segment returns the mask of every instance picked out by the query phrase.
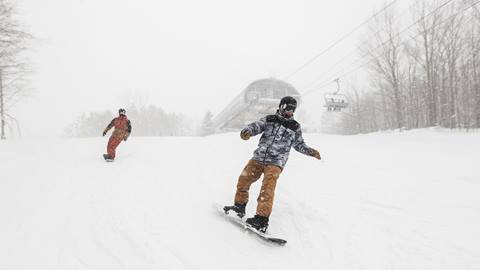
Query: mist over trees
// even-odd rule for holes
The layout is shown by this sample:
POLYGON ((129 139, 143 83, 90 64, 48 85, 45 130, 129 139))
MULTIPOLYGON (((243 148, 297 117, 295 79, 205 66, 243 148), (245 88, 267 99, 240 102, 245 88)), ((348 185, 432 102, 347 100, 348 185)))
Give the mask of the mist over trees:
MULTIPOLYGON (((184 115, 177 113, 169 113, 160 108, 153 105, 138 107, 132 105, 126 108, 127 116, 130 120, 132 124, 132 136, 176 136, 193 135, 191 126, 188 122, 184 115)), ((108 111, 98 112, 84 113, 71 124, 66 130, 66 135, 72 137, 98 137, 113 118, 118 117, 118 111, 108 111)))
POLYGON ((12 135, 15 126, 19 133, 20 128, 17 121, 10 111, 17 103, 22 98, 27 94, 27 83, 28 63, 23 53, 27 50, 27 42, 33 37, 24 31, 23 27, 17 18, 16 7, 12 1, 4 0, 0 0, 0 139, 6 139, 6 128, 8 127, 12 135))
POLYGON ((340 121, 341 133, 348 134, 364 133, 392 129, 412 129, 439 126, 449 128, 460 128, 465 129, 480 128, 480 11, 476 1, 447 1, 423 0, 414 2, 409 10, 401 14, 398 10, 390 9, 374 19, 370 24, 364 40, 360 42, 360 53, 365 56, 366 69, 369 83, 366 89, 350 88, 349 99, 351 105, 349 111, 343 114, 340 121))
POLYGON ((205 136, 210 135, 214 133, 213 122, 213 114, 209 111, 208 110, 205 114, 200 126, 198 133, 199 136, 205 136))

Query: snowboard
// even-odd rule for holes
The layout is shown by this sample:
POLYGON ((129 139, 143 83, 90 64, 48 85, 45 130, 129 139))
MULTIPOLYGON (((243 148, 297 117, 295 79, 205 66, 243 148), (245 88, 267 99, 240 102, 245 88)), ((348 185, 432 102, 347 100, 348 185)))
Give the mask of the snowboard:
POLYGON ((104 158, 106 162, 112 162, 115 160, 108 158, 108 155, 107 154, 103 154, 103 158, 104 158))
POLYGON ((279 238, 273 236, 267 233, 263 233, 259 231, 252 227, 248 224, 242 218, 238 217, 234 211, 224 211, 223 206, 219 205, 214 206, 220 214, 224 217, 231 223, 244 230, 257 236, 261 239, 267 242, 282 246, 286 244, 287 242, 286 240, 279 238))

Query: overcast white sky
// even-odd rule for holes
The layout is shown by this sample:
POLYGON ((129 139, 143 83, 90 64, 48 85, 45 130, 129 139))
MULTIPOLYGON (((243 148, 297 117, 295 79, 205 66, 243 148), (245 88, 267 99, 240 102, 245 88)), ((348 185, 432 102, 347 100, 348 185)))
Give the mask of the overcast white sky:
MULTIPOLYGON (((386 1, 380 0, 341 0, 329 1, 307 0, 284 1, 274 0, 204 0, 200 1, 188 0, 164 1, 144 0, 20 0, 20 14, 28 28, 38 39, 32 44, 34 51, 31 58, 35 72, 32 77, 33 96, 15 108, 15 114, 20 120, 24 137, 61 135, 65 127, 83 112, 103 110, 115 110, 126 105, 131 97, 137 97, 143 102, 159 105, 168 111, 182 112, 190 116, 201 118, 207 110, 217 113, 237 94, 254 80, 266 77, 283 78, 381 8, 386 1)), ((318 60, 289 81, 301 92, 315 79, 325 77, 331 65, 353 49, 359 37, 360 31, 318 60)), ((312 114, 316 114, 323 102, 321 93, 309 95, 302 105, 312 114)))

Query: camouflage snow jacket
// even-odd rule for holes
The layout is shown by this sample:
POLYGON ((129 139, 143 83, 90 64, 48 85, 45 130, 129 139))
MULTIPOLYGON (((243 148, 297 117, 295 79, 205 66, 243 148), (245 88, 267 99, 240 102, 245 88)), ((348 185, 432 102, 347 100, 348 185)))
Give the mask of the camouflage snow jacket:
POLYGON ((292 119, 287 119, 277 114, 275 115, 269 115, 259 120, 248 125, 244 130, 249 130, 253 136, 263 133, 259 141, 258 147, 254 152, 253 159, 262 163, 263 164, 269 164, 278 166, 283 169, 288 159, 291 146, 298 152, 311 156, 312 154, 311 148, 307 146, 303 139, 300 124, 296 121, 292 119))

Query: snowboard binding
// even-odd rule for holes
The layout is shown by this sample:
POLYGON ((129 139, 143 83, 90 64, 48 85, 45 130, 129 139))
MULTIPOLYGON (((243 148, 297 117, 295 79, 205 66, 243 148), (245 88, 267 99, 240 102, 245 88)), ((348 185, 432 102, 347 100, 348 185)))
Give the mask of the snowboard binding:
POLYGON ((227 214, 228 215, 230 210, 234 211, 239 218, 243 218, 245 216, 245 212, 246 204, 242 204, 236 203, 232 206, 224 206, 223 211, 224 209, 225 214, 227 214))
POLYGON ((111 157, 107 154, 103 154, 103 159, 104 157, 105 161, 109 162, 113 162, 114 159, 110 158, 111 157))
POLYGON ((249 218, 246 221, 247 226, 248 226, 262 233, 266 233, 268 226, 269 218, 267 217, 262 216, 258 215, 253 216, 255 217, 249 218))

